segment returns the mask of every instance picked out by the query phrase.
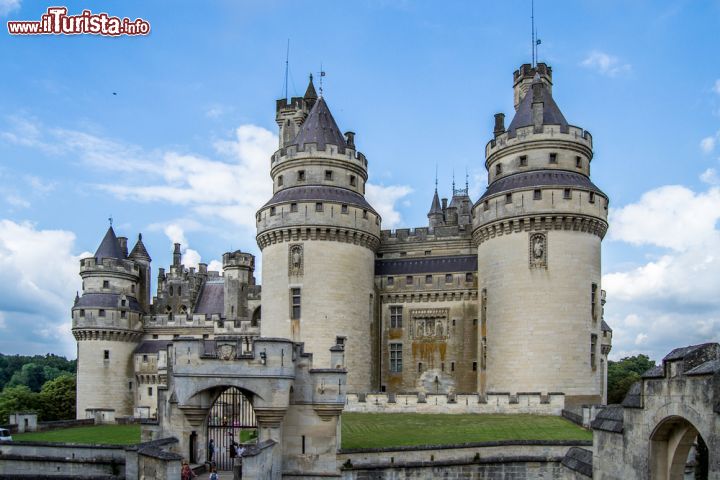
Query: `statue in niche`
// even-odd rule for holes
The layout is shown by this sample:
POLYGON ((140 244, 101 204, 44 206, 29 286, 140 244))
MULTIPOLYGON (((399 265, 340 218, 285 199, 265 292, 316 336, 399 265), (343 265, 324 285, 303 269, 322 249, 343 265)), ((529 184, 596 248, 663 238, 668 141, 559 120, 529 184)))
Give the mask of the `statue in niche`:
POLYGON ((302 244, 293 244, 289 246, 289 274, 295 276, 303 274, 303 248, 302 244))
POLYGON ((547 268, 547 238, 545 234, 541 233, 535 233, 530 236, 529 246, 530 254, 530 267, 536 267, 547 268))
POLYGON ((436 325, 435 334, 437 337, 442 337, 443 335, 443 327, 442 322, 438 321, 436 321, 436 325))

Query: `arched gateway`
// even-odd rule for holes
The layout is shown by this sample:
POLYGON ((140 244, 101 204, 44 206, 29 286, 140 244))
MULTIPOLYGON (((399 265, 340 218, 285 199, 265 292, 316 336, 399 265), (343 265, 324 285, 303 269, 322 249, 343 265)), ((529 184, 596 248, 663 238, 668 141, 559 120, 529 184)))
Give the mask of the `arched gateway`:
POLYGON ((338 447, 337 426, 345 401, 345 386, 346 370, 342 368, 313 368, 312 354, 303 352, 303 346, 286 339, 260 338, 255 340, 252 351, 243 354, 241 337, 227 336, 209 340, 178 337, 168 349, 167 388, 159 389, 157 426, 147 426, 146 437, 159 438, 174 437, 179 440, 179 453, 199 463, 208 458, 207 444, 214 435, 217 456, 228 443, 221 435, 232 433, 234 437, 243 430, 257 427, 257 441, 249 450, 243 466, 243 478, 279 479, 284 474, 292 474, 295 478, 337 475, 336 452, 338 447))

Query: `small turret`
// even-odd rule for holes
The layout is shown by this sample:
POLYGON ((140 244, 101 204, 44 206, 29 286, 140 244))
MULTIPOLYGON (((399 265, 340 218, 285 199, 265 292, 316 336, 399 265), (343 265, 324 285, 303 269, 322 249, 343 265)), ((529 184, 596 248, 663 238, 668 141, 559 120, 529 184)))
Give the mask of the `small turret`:
POLYGON ((181 244, 179 243, 174 243, 173 260, 173 267, 177 268, 181 266, 181 244))
POLYGON ((437 189, 437 187, 434 192, 433 198, 430 210, 427 215, 429 220, 429 226, 432 228, 442 226, 444 222, 444 218, 443 211, 441 207, 437 189))

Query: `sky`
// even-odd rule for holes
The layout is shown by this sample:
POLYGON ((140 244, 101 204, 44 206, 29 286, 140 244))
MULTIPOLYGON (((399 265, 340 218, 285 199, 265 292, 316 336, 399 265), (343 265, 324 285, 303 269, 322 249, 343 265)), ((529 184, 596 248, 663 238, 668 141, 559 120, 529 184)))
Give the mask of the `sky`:
MULTIPOLYGON (((172 242, 181 242, 186 266, 204 262, 217 269, 222 252, 239 249, 259 255, 254 228, 254 211, 272 196, 268 161, 278 142, 274 113, 275 99, 284 97, 285 61, 289 39, 288 95, 303 95, 309 74, 324 71, 323 93, 342 131, 356 131, 356 145, 368 157, 370 173, 366 196, 383 217, 383 228, 426 226, 437 164, 441 195, 450 195, 453 177, 461 185, 467 176, 474 201, 487 186, 483 147, 491 139, 494 112, 513 117, 512 72, 531 59, 530 1, 300 1, 143 1, 67 2, 70 15, 85 9, 150 22, 148 36, 41 35, 9 36, 5 21, 36 20, 57 1, 0 0, 0 216, 0 353, 53 353, 75 357, 75 343, 70 331, 70 309, 80 284, 78 260, 95 252, 112 216, 114 229, 133 243, 140 231, 152 257, 154 271, 171 263, 172 242)), ((535 0, 540 59, 553 67, 554 97, 569 122, 593 133, 592 180, 610 196, 610 228, 603 242, 602 286, 607 292, 605 319, 614 330, 612 360, 643 352, 658 361, 674 347, 720 339, 720 65, 718 61, 720 1, 535 0)))

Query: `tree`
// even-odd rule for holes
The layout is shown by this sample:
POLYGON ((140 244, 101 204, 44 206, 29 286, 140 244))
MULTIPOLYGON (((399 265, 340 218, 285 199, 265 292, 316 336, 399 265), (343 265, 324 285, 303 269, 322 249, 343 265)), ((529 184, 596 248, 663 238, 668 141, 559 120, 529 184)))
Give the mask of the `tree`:
POLYGON ((641 354, 636 356, 626 357, 617 362, 611 361, 608 362, 608 376, 607 380, 608 390, 608 404, 614 404, 621 403, 629 390, 633 383, 640 380, 642 374, 651 368, 655 366, 655 362, 650 359, 647 355, 641 354))
POLYGON ((42 420, 48 421, 53 420, 75 419, 76 403, 76 377, 73 375, 65 374, 47 382, 43 385, 39 395, 39 405, 41 412, 42 420))
POLYGON ((32 392, 39 392, 42 386, 45 383, 44 366, 34 363, 26 363, 21 368, 13 374, 10 380, 7 384, 8 387, 12 387, 20 385, 27 386, 32 392))
POLYGON ((7 423, 9 414, 17 412, 21 412, 38 411, 38 394, 31 391, 26 385, 19 385, 11 387, 6 387, 0 394, 0 423, 7 423))

